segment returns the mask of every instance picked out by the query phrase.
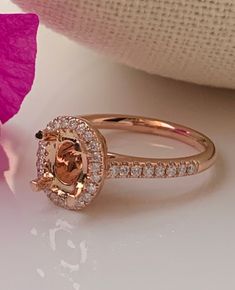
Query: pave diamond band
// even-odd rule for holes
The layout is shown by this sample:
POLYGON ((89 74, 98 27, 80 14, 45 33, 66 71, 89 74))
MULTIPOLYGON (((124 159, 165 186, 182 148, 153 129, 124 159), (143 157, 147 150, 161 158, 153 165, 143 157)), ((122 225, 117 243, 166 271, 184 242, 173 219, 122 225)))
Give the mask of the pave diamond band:
POLYGON ((193 175, 203 171, 212 166, 215 161, 215 147, 212 141, 204 135, 192 129, 176 124, 155 119, 135 116, 115 115, 89 115, 81 117, 66 116, 58 117, 48 123, 45 129, 37 133, 36 137, 40 139, 37 154, 37 179, 32 182, 33 189, 37 191, 42 190, 46 192, 51 201, 57 205, 68 209, 79 210, 85 207, 91 203, 100 191, 106 178, 168 178, 181 177, 193 175), (179 158, 164 159, 154 158, 144 158, 124 155, 108 152, 105 139, 98 129, 119 129, 158 135, 178 140, 192 146, 199 151, 197 154, 179 158))
POLYGON ((160 178, 179 177, 192 175, 198 173, 198 166, 199 164, 193 160, 188 162, 184 162, 174 163, 170 161, 169 162, 149 163, 150 162, 144 163, 131 163, 133 162, 128 163, 126 162, 122 163, 114 162, 110 163, 108 169, 107 178, 160 178))

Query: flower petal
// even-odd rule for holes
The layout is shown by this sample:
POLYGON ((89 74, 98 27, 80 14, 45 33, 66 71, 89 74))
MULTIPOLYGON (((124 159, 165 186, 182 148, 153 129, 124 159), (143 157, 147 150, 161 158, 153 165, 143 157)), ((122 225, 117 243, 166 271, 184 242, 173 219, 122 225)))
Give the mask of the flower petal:
POLYGON ((27 94, 30 90, 34 79, 35 71, 35 63, 37 47, 36 41, 36 37, 39 20, 37 15, 33 14, 0 14, 0 120, 3 124, 7 121, 19 111, 22 102, 27 94))

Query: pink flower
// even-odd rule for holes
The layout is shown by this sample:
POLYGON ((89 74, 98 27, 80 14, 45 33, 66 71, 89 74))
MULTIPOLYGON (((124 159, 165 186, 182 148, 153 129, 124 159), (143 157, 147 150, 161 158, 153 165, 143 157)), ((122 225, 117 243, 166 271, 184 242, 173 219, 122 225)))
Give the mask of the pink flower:
POLYGON ((33 14, 0 14, 0 122, 5 123, 19 111, 21 104, 31 88, 33 83, 35 72, 35 63, 37 47, 36 41, 36 37, 39 20, 37 15, 33 14))

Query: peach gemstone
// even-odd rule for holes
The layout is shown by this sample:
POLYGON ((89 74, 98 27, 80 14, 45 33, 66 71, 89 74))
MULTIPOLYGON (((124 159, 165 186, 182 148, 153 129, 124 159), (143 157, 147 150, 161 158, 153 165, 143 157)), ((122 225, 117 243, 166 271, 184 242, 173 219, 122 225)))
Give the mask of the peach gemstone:
POLYGON ((73 141, 67 140, 66 140, 59 145, 57 153, 55 159, 55 174, 59 181, 68 186, 72 185, 78 181, 80 182, 84 182, 84 178, 86 174, 86 154, 83 153, 80 148, 79 143, 73 141))

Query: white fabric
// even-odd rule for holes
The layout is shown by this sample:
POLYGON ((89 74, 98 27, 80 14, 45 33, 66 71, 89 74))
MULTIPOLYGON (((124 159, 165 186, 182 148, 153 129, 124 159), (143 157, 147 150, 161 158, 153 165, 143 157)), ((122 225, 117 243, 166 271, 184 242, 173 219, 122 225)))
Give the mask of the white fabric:
POLYGON ((118 61, 143 70, 172 78, 208 85, 235 88, 235 0, 229 0, 50 0, 13 0, 25 10, 37 12, 46 24, 72 38, 109 56, 118 61))

